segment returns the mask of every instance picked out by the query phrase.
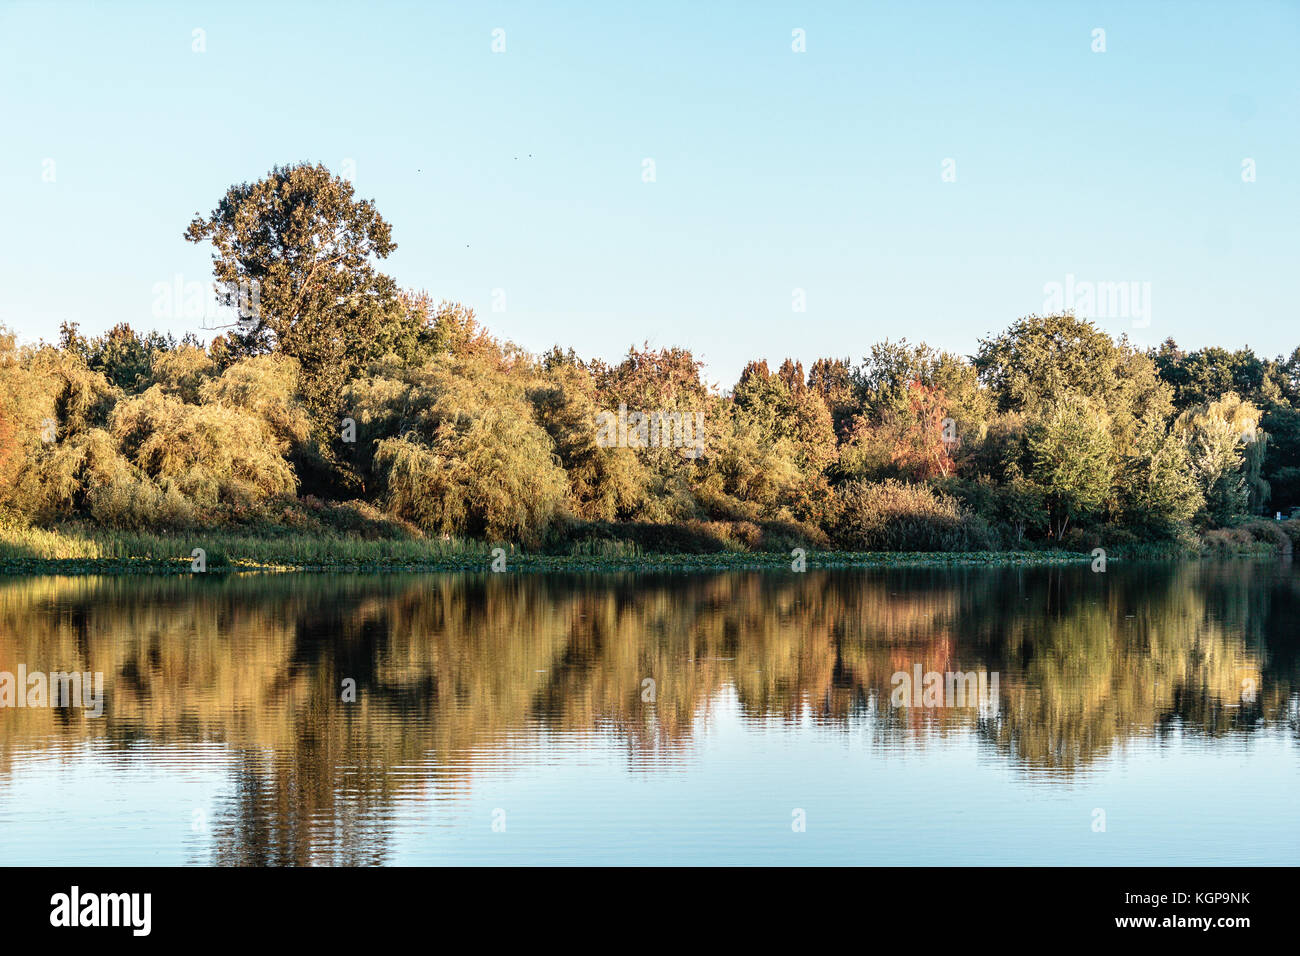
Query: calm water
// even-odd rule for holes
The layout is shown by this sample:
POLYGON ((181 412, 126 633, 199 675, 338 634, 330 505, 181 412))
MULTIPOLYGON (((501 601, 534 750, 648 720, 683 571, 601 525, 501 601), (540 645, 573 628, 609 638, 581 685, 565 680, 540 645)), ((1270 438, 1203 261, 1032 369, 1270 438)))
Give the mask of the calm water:
POLYGON ((442 575, 0 579, 0 672, 102 671, 104 715, 92 719, 83 708, 0 708, 0 862, 41 864, 763 863, 1293 864, 1300 852, 1300 576, 1290 564, 1244 563, 1045 569, 574 576, 442 575), (997 695, 959 707, 893 706, 894 674, 929 671, 996 674, 997 695), (355 681, 356 701, 343 701, 345 681, 355 681))

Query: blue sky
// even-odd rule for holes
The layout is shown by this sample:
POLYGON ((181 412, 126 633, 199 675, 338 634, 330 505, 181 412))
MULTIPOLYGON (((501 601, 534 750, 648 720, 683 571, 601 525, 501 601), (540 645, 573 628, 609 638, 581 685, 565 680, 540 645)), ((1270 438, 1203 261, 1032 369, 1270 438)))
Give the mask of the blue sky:
POLYGON ((247 3, 0 3, 0 321, 28 340, 54 337, 61 320, 98 332, 120 321, 182 333, 203 323, 180 314, 155 317, 159 283, 210 281, 209 252, 180 239, 192 215, 210 210, 230 183, 258 178, 276 163, 319 160, 339 172, 350 159, 359 195, 375 199, 400 247, 383 265, 402 285, 473 305, 492 330, 537 351, 559 342, 589 356, 616 357, 634 343, 686 346, 708 362, 707 376, 728 385, 749 358, 863 356, 873 341, 908 336, 966 354, 1019 316, 1044 310, 1048 283, 1149 283, 1149 313, 1098 316, 1099 325, 1148 344, 1173 335, 1184 347, 1249 344, 1269 356, 1300 346, 1294 288, 1300 259, 1300 7, 1295 3, 712 3, 601 4, 247 3), (794 29, 806 31, 806 53, 791 50, 794 29), (505 30, 505 53, 492 52, 493 29, 505 30), (1105 52, 1093 52, 1095 28, 1105 30, 1105 52), (1243 182, 1244 159, 1254 160, 1255 182, 1243 182), (645 159, 654 160, 655 182, 642 181, 645 159), (803 290, 807 311, 794 312, 795 289, 803 290), (202 29, 206 51, 194 53, 194 30, 202 29), (944 182, 944 160, 954 160, 955 181, 944 182))

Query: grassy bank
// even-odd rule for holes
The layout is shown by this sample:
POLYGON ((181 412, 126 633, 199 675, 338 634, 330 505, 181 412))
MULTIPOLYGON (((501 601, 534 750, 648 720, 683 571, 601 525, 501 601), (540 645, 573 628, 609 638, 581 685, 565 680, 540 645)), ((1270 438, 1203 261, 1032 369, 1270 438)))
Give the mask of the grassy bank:
MULTIPOLYGON (((270 570, 432 570, 489 571, 495 545, 483 541, 426 538, 370 539, 350 535, 306 534, 278 529, 257 532, 219 531, 156 534, 107 531, 80 526, 48 529, 13 526, 0 528, 0 574, 79 573, 193 573, 194 549, 202 549, 206 572, 270 570)), ((507 571, 556 571, 791 569, 792 551, 734 549, 705 553, 646 549, 631 541, 581 540, 558 549, 528 551, 502 544, 507 571)), ((1052 549, 948 552, 848 552, 808 548, 805 559, 807 568, 1076 564, 1093 560, 1090 553, 1052 549)), ((1226 555, 1264 555, 1282 553, 1281 544, 1243 535, 1107 550, 1107 560, 1142 559, 1226 555)))

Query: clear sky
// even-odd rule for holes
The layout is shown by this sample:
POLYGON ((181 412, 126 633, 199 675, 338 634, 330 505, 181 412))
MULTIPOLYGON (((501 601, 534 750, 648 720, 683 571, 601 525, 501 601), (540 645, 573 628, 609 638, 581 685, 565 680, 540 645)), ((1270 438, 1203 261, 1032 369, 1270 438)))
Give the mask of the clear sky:
POLYGON ((749 358, 862 356, 873 341, 907 336, 969 355, 985 336, 1048 304, 1050 283, 1087 289, 1089 283, 1137 283, 1150 299, 1097 321, 1144 344, 1174 336, 1184 347, 1249 344, 1268 356, 1300 346, 1295 292, 1300 253, 1300 7, 1295 2, 1151 3, 546 3, 24 3, 0 0, 0 321, 28 340, 53 337, 64 319, 98 332, 120 321, 182 334, 203 324, 178 312, 157 317, 159 283, 210 281, 209 252, 180 238, 193 214, 210 211, 229 184, 261 177, 273 164, 307 160, 355 171, 355 186, 393 225, 399 248, 383 265, 402 285, 471 304, 493 331, 537 351, 559 342, 587 356, 616 357, 634 343, 686 346, 708 362, 707 376, 728 385, 749 358), (504 30, 505 52, 493 52, 493 30, 504 30), (795 29, 804 31, 806 52, 793 51, 795 29))

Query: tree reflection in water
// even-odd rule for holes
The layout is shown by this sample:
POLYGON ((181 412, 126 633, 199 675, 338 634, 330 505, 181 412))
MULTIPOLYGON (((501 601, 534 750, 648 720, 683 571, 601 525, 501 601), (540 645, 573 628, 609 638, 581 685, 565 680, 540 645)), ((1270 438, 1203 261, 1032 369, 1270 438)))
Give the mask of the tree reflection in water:
POLYGON ((470 790, 480 769, 508 764, 523 734, 596 733, 625 743, 631 772, 654 773, 690 752, 703 715, 730 693, 747 719, 806 720, 867 735, 879 746, 921 746, 943 735, 976 734, 988 751, 1030 773, 1063 780, 1130 741, 1176 733, 1222 739, 1281 722, 1296 734, 1298 585, 1290 564, 1244 562, 1112 566, 1104 575, 1083 568, 959 569, 686 575, 280 575, 13 579, 0 583, 0 669, 102 670, 108 698, 103 719, 49 709, 13 709, 0 714, 0 776, 11 774, 14 753, 61 748, 88 739, 109 745, 215 742, 236 752, 235 785, 213 822, 215 862, 232 864, 377 863, 385 856, 385 820, 402 801, 451 799, 470 790), (891 675, 919 665, 926 671, 987 671, 999 674, 996 708, 893 708, 891 675), (356 703, 342 702, 343 680, 356 681, 356 703), (654 680, 654 700, 643 700, 646 677, 654 680))

